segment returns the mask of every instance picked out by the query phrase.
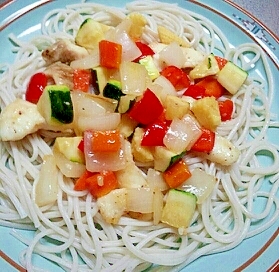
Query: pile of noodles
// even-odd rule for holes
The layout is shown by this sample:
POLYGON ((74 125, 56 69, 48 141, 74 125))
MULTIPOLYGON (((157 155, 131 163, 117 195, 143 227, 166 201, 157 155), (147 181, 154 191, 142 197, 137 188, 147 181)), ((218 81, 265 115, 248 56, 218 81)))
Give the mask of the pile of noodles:
POLYGON ((177 230, 164 224, 153 225, 151 222, 122 217, 117 225, 110 225, 103 220, 91 195, 73 190, 73 181, 60 173, 58 198, 55 204, 40 208, 34 204, 32 185, 38 177, 43 156, 51 153, 51 142, 61 134, 46 132, 35 133, 18 142, 0 142, 0 225, 17 229, 34 230, 34 236, 30 239, 13 230, 13 235, 28 247, 20 255, 20 263, 30 271, 37 271, 32 262, 34 254, 38 254, 56 263, 66 271, 140 271, 157 266, 165 266, 177 271, 201 256, 225 251, 235 247, 245 239, 265 230, 279 219, 279 210, 278 188, 279 184, 279 147, 270 142, 267 136, 269 127, 278 127, 278 117, 271 113, 270 108, 274 93, 274 84, 266 57, 256 44, 243 44, 234 48, 217 26, 204 17, 181 8, 176 5, 150 1, 139 1, 127 4, 125 8, 106 7, 102 5, 87 3, 71 5, 64 9, 51 10, 42 20, 42 34, 27 42, 22 42, 11 34, 10 39, 15 43, 16 58, 13 64, 1 65, 2 74, 0 80, 0 105, 2 109, 17 97, 22 97, 30 77, 33 73, 44 70, 44 63, 40 52, 59 38, 64 37, 73 40, 81 23, 89 17, 106 24, 116 26, 129 13, 135 11, 142 13, 149 21, 142 39, 148 43, 157 40, 157 24, 162 25, 185 37, 195 49, 225 57, 233 61, 249 72, 250 76, 238 93, 232 97, 236 107, 233 120, 222 123, 217 132, 231 140, 242 152, 238 161, 230 167, 224 167, 187 154, 185 158, 191 169, 198 167, 215 176, 218 181, 211 196, 195 212, 192 224, 187 231, 187 235, 179 236, 177 230), (254 72, 257 65, 263 66, 263 74, 254 72), (267 164, 262 161, 263 156, 269 160, 267 164))

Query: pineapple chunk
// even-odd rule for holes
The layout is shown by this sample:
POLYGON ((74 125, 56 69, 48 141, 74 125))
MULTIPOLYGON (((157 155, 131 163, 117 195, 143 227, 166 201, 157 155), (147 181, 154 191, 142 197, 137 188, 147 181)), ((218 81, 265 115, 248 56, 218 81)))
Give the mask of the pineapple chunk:
POLYGON ((213 131, 221 124, 221 118, 218 104, 217 100, 213 97, 204 97, 204 98, 196 100, 193 104, 191 109, 201 126, 202 126, 213 131))
POLYGON ((177 42, 180 46, 185 47, 190 47, 190 43, 177 35, 177 34, 170 30, 162 26, 158 26, 158 33, 160 41, 161 42, 165 44, 170 44, 173 42, 177 42))
POLYGON ((124 214, 126 210, 127 199, 127 189, 123 188, 121 189, 116 189, 112 191, 108 194, 104 196, 98 198, 97 203, 97 207, 98 205, 101 214, 105 221, 110 224, 117 224, 122 215, 124 214))
POLYGON ((186 101, 176 96, 171 95, 167 95, 164 105, 166 109, 165 115, 167 120, 172 120, 176 118, 181 119, 185 114, 189 112, 190 106, 190 104, 186 101))
POLYGON ((147 181, 143 174, 140 170, 135 164, 134 162, 130 162, 126 165, 125 169, 121 170, 115 172, 119 185, 122 188, 137 188, 146 187, 147 185, 147 181))
POLYGON ((132 23, 131 27, 129 31, 129 36, 134 40, 139 40, 141 37, 144 30, 145 25, 146 27, 147 21, 146 19, 142 14, 134 12, 136 13, 131 13, 128 17, 132 23))
POLYGON ((154 160, 152 153, 152 148, 141 146, 142 136, 143 138, 144 131, 143 129, 138 127, 138 128, 135 129, 134 134, 132 140, 132 151, 135 161, 146 163, 151 162, 154 160))
POLYGON ((220 70, 217 62, 213 54, 211 54, 208 56, 192 70, 190 71, 189 75, 191 79, 203 78, 204 77, 217 74, 220 70))

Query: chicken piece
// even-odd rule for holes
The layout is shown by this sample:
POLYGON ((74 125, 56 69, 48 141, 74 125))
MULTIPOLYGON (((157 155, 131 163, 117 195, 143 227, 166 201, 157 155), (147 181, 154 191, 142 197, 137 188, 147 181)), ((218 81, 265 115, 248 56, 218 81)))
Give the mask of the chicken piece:
POLYGON ((46 49, 42 52, 42 56, 44 59, 47 65, 60 61, 60 62, 69 64, 71 61, 82 58, 88 55, 88 51, 84 48, 75 44, 68 40, 64 39, 58 41, 51 46, 46 49))
POLYGON ((206 154, 202 154, 202 156, 211 161, 214 162, 218 163, 222 165, 227 166, 231 165, 237 161, 240 155, 240 150, 231 142, 227 139, 219 135, 216 135, 213 149, 210 153, 206 154))
POLYGON ((44 72, 47 76, 47 77, 52 79, 56 85, 65 85, 69 87, 72 90, 74 86, 73 85, 73 77, 74 69, 68 65, 65 64, 60 62, 56 62, 47 67, 45 71, 44 72))
POLYGON ((0 139, 3 141, 14 141, 22 139, 29 134, 35 132, 43 126, 45 122, 45 120, 41 115, 38 110, 36 105, 22 99, 16 99, 16 100, 3 109, 2 113, 0 115, 0 139))

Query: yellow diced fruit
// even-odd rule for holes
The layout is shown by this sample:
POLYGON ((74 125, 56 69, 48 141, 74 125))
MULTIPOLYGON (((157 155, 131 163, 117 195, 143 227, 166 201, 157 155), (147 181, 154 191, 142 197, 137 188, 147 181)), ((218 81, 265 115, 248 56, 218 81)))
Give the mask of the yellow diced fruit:
POLYGON ((150 147, 146 147, 142 146, 141 145, 142 138, 144 134, 144 130, 143 129, 138 127, 137 129, 136 127, 132 140, 132 151, 135 161, 146 163, 151 162, 154 160, 152 152, 152 150, 150 147))
POLYGON ((193 104, 191 109, 201 126, 202 126, 213 131, 221 124, 221 118, 218 104, 217 100, 213 97, 205 97, 203 98, 195 101, 193 104))
POLYGON ((160 41, 161 42, 165 44, 170 44, 173 42, 177 42, 180 46, 185 47, 190 47, 190 46, 189 42, 188 42, 182 38, 177 35, 177 34, 170 30, 162 26, 158 26, 158 28, 157 28, 160 41))
POLYGON ((144 30, 145 25, 146 27, 147 21, 146 19, 142 14, 138 13, 132 13, 127 17, 131 20, 132 24, 129 32, 129 36, 134 40, 139 40, 141 37, 144 30))
POLYGON ((176 118, 181 119, 185 114, 189 112, 190 106, 190 104, 186 101, 176 96, 171 95, 167 95, 164 105, 166 109, 165 115, 167 120, 172 120, 176 118))

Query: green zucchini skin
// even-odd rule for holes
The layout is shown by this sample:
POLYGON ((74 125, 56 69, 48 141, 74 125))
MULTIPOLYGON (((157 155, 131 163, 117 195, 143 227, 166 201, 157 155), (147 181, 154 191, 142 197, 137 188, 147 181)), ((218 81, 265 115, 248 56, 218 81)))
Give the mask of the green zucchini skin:
POLYGON ((103 91, 103 95, 108 98, 114 99, 119 101, 121 97, 122 96, 126 95, 122 92, 121 87, 118 83, 119 82, 111 81, 107 83, 103 91))
POLYGON ((45 88, 39 100, 37 105, 39 111, 45 119, 47 124, 55 126, 60 125, 67 125, 72 123, 74 119, 74 114, 73 105, 71 97, 71 92, 68 86, 64 85, 49 85, 45 87, 45 88))
POLYGON ((67 92, 60 90, 49 90, 49 96, 51 103, 51 107, 52 117, 60 122, 64 124, 68 124, 73 122, 73 106, 71 101, 70 92, 66 91, 67 92))

